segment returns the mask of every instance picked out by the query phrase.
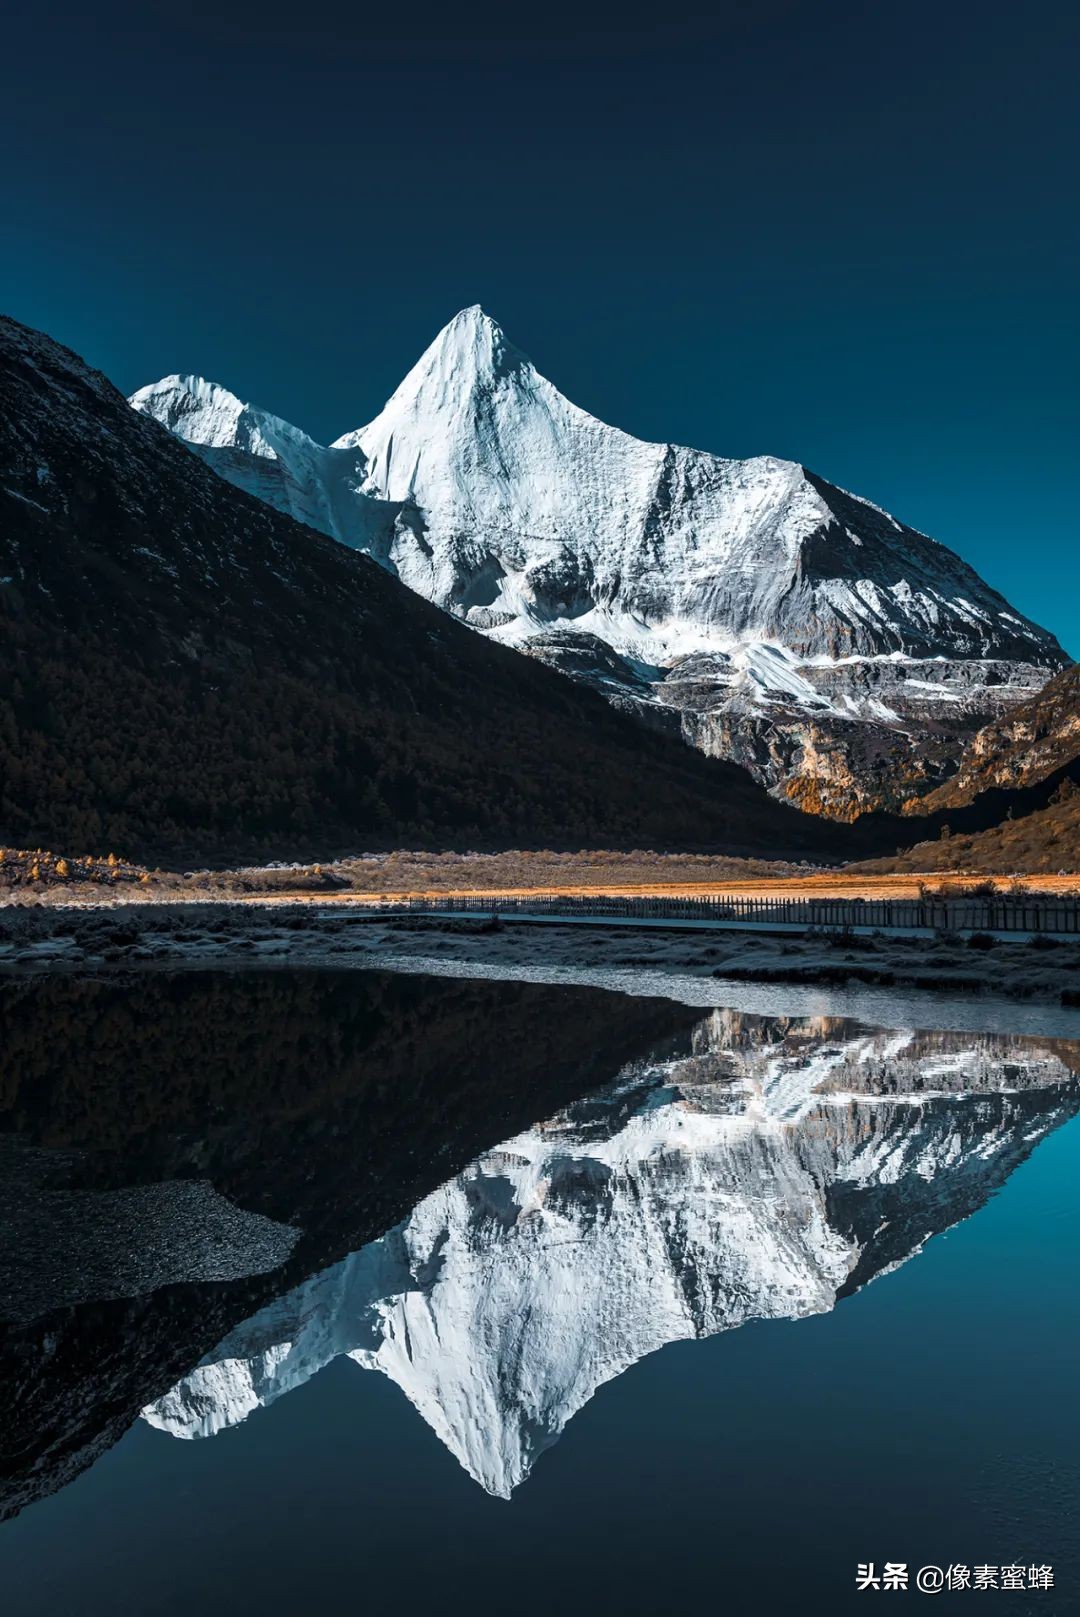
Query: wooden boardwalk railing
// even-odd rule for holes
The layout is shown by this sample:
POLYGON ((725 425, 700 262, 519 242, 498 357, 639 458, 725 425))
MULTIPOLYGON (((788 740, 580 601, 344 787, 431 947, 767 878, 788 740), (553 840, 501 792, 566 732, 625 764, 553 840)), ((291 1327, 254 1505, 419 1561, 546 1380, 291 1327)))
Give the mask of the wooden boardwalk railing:
POLYGON ((380 909, 413 913, 468 913, 551 918, 640 920, 652 922, 691 921, 798 929, 859 929, 1080 935, 1080 898, 1070 896, 1001 894, 990 897, 924 898, 915 899, 676 897, 548 897, 492 896, 389 899, 380 909))

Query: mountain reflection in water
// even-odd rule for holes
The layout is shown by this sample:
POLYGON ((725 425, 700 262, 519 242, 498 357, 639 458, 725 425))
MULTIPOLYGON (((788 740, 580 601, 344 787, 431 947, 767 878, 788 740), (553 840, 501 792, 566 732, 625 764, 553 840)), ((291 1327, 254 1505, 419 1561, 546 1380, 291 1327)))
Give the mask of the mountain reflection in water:
MULTIPOLYGON (((722 1011, 707 1016, 663 1048, 632 1059, 608 1082, 490 1148, 417 1202, 392 1228, 258 1310, 142 1413, 148 1423, 183 1439, 213 1435, 296 1388, 340 1355, 393 1379, 470 1475, 490 1494, 507 1498, 597 1389, 667 1343, 713 1335, 754 1319, 790 1319, 826 1312, 847 1294, 915 1255, 925 1241, 980 1208, 1042 1137, 1077 1110, 1078 1047, 1068 1042, 991 1035, 875 1031, 844 1020, 763 1018, 722 1011)), ((514 1084, 514 1056, 508 1058, 503 1079, 514 1084)))
MULTIPOLYGON (((631 1617, 715 1602, 762 1617, 833 1617, 863 1608, 854 1568, 870 1559, 1051 1563, 1064 1601, 1080 1576, 1075 1376, 1077 1123, 1025 1157, 1080 1108, 1080 1042, 1037 1035, 878 1030, 850 1020, 718 1012, 592 988, 393 973, 249 968, 214 972, 121 972, 0 977, 0 1517, 5 1615, 111 1617, 119 1604, 159 1617, 258 1617, 365 1600, 408 1613, 469 1610, 491 1589, 526 1617, 614 1610, 631 1617), (924 1242, 977 1211, 1021 1168, 992 1206, 910 1264, 924 1242)), ((1004 1592, 1001 1612, 1034 1617, 1034 1604, 1004 1592)))
POLYGON ((250 971, 12 978, 0 986, 0 1223, 11 1237, 0 1245, 0 1518, 71 1483, 241 1320, 398 1223, 417 1203, 494 1142, 569 1104, 651 1050, 685 1048, 698 1014, 659 998, 637 1000, 597 991, 352 971, 250 971))

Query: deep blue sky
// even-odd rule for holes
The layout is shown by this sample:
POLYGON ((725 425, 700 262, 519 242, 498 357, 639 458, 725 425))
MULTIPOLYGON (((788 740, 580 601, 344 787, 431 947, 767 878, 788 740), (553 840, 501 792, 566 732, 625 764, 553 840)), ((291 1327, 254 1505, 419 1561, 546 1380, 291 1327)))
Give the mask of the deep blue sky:
POLYGON ((1078 428, 1077 20, 1073 5, 768 0, 686 9, 489 8, 315 4, 44 3, 8 15, 0 64, 5 249, 0 257, 0 307, 73 345, 127 391, 172 370, 200 371, 327 439, 370 418, 435 332, 460 306, 480 301, 572 400, 630 431, 735 455, 769 452, 798 459, 946 541, 1080 656, 1076 471, 1078 428))

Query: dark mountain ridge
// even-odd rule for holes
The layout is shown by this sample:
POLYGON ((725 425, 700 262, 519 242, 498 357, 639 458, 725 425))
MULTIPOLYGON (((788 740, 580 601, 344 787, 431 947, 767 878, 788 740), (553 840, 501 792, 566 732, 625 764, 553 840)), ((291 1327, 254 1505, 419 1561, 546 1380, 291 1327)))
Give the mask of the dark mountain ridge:
MULTIPOLYGON (((849 826, 826 822, 777 802, 738 765, 703 756, 675 736, 649 730, 590 689, 480 636, 406 588, 373 562, 225 482, 155 420, 135 413, 109 381, 50 338, 0 317, 0 844, 69 854, 114 852, 138 861, 224 865, 257 858, 319 858, 387 847, 680 849, 829 863, 884 854, 937 836, 942 826, 971 833, 1044 808, 1075 759, 1040 781, 1015 778, 926 816, 865 815, 849 826)), ((1047 688, 1072 692, 1071 671, 1047 688)))
POLYGON ((775 802, 737 766, 704 758, 674 738, 650 734, 595 694, 475 634, 403 587, 376 565, 222 481, 155 421, 137 415, 113 386, 63 346, 9 319, 0 319, 0 843, 160 859, 225 860, 248 856, 304 857, 393 844, 666 846, 828 859, 839 853, 837 830, 775 802))

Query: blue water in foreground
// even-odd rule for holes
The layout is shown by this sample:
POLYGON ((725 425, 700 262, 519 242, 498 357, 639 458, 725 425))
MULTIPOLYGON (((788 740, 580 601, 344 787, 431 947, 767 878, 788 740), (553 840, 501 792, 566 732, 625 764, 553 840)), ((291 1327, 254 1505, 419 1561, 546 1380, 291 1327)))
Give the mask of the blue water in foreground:
POLYGON ((877 1608, 921 1609, 927 1594, 855 1593, 858 1563, 907 1562, 911 1579, 922 1565, 1052 1565, 1053 1590, 944 1592, 945 1610, 1054 1614, 1080 1611, 1080 1264, 1080 1118, 1045 1137, 984 1206, 826 1314, 746 1324, 704 1340, 670 1344, 598 1390, 508 1501, 488 1496, 465 1472, 391 1381, 339 1357, 299 1388, 210 1440, 180 1441, 139 1421, 74 1482, 0 1526, 0 1610, 8 1617, 44 1614, 240 1617, 314 1612, 584 1614, 701 1611, 815 1617, 877 1608))

